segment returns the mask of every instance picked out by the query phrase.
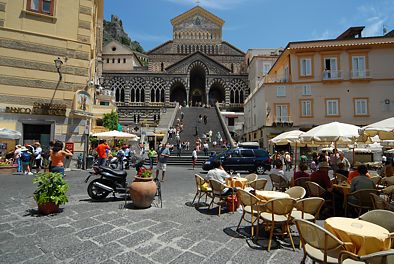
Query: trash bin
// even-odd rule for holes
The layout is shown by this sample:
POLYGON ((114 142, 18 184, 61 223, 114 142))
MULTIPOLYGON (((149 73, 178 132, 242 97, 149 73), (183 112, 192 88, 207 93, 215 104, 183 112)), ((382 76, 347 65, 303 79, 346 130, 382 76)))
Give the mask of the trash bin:
POLYGON ((94 157, 90 155, 86 157, 86 169, 91 169, 93 166, 94 161, 94 157))

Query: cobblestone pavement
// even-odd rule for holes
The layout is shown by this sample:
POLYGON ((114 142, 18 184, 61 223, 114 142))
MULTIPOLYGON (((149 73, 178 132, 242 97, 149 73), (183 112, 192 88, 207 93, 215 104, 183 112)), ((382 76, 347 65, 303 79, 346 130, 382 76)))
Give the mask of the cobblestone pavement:
MULTIPOLYGON (((0 198, 0 263, 153 263, 297 263, 303 258, 300 250, 292 251, 287 239, 280 243, 274 242, 271 252, 266 251, 268 241, 266 237, 255 243, 242 234, 250 232, 244 225, 238 233, 235 228, 241 216, 241 212, 229 213, 223 212, 221 216, 217 216, 217 210, 207 210, 204 206, 198 210, 190 205, 194 195, 194 172, 185 167, 171 167, 168 172, 170 176, 163 184, 163 209, 153 206, 148 209, 140 210, 124 208, 122 199, 109 199, 104 202, 92 202, 86 192, 87 184, 83 183, 86 172, 69 172, 66 178, 70 184, 69 202, 64 206, 61 213, 50 216, 38 216, 32 194, 34 187, 31 183, 32 176, 18 175, 0 175, 2 182, 0 198)), ((294 240, 298 249, 298 235, 294 234, 294 240)))

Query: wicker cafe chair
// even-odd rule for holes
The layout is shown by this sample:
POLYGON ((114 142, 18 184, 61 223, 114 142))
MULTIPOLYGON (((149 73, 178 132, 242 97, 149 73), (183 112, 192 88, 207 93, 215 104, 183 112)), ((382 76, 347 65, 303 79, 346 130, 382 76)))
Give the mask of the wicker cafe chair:
POLYGON ((309 196, 308 191, 306 184, 307 181, 310 181, 310 178, 308 177, 301 177, 294 180, 294 184, 295 186, 299 186, 303 187, 306 191, 306 196, 309 196))
POLYGON ((372 210, 368 212, 365 213, 358 218, 361 220, 363 220, 380 226, 386 229, 391 233, 394 232, 394 212, 393 212, 386 210, 381 210, 377 209, 379 210, 372 210))
POLYGON ((200 199, 204 196, 205 196, 205 203, 207 202, 207 198, 210 197, 212 198, 212 188, 208 186, 207 188, 202 188, 203 183, 207 183, 209 186, 209 182, 207 181, 199 175, 197 174, 195 174, 196 192, 196 193, 192 202, 193 205, 194 203, 196 198, 198 197, 197 207, 199 207, 200 203, 200 199))
POLYGON ((272 190, 276 190, 283 191, 290 187, 288 186, 290 185, 289 181, 288 181, 282 177, 276 174, 270 174, 270 178, 272 183, 272 190))
POLYGON ((378 186, 379 186, 382 179, 382 177, 378 175, 376 176, 374 176, 370 178, 373 183, 374 183, 376 188, 378 188, 378 186))
POLYGON ((267 179, 265 179, 261 178, 263 179, 258 179, 251 182, 250 182, 249 186, 251 187, 255 190, 264 190, 267 183, 267 179))
POLYGON ((371 193, 370 196, 372 202, 373 208, 373 209, 377 209, 388 210, 394 212, 394 205, 391 204, 386 201, 381 197, 380 196, 373 193, 371 193))
POLYGON ((243 177, 244 178, 248 180, 248 184, 247 182, 248 185, 252 182, 256 180, 258 178, 257 174, 253 173, 252 173, 250 174, 249 174, 243 177))
POLYGON ((290 230, 290 225, 292 224, 292 220, 291 213, 297 201, 291 198, 279 198, 277 199, 273 199, 266 202, 265 206, 266 212, 261 212, 260 217, 266 225, 270 230, 269 242, 268 247, 268 251, 270 251, 273 234, 276 225, 283 226, 281 235, 284 235, 283 230, 285 230, 289 236, 293 249, 295 250, 293 239, 290 230))
MULTIPOLYGON (((242 207, 243 211, 241 218, 237 226, 237 232, 239 229, 239 227, 242 221, 243 220, 244 220, 252 225, 251 230, 251 237, 254 237, 254 224, 257 220, 258 222, 259 215, 264 207, 265 202, 260 199, 254 195, 244 190, 240 189, 236 192, 238 200, 239 201, 242 207), (251 217, 250 221, 244 217, 247 214, 251 216, 251 217)), ((258 233, 258 224, 257 226, 257 235, 258 233)))
POLYGON ((347 215, 348 206, 353 207, 356 211, 358 214, 358 216, 360 216, 362 211, 365 210, 369 211, 367 210, 373 209, 373 206, 372 201, 370 198, 370 194, 372 193, 378 195, 378 191, 375 189, 365 189, 361 190, 358 190, 348 194, 347 199, 347 204, 345 210, 345 215, 347 215))
POLYGON ((339 263, 342 264, 355 264, 360 263, 375 264, 379 263, 380 264, 389 264, 394 263, 394 249, 389 249, 391 250, 382 251, 362 256, 359 256, 351 252, 347 251, 341 251, 340 255, 339 256, 339 263))
POLYGON ((291 215, 295 220, 300 219, 302 219, 310 221, 315 222, 319 215, 321 208, 322 207, 324 203, 324 199, 319 197, 309 197, 311 198, 307 198, 299 200, 298 200, 295 206, 296 210, 293 210, 291 215))
POLYGON ((324 199, 325 200, 325 204, 329 204, 330 206, 333 210, 333 214, 335 215, 335 208, 333 199, 326 199, 325 194, 327 191, 322 187, 318 184, 314 182, 308 181, 306 184, 309 196, 310 197, 320 197, 324 199))
POLYGON ((335 173, 335 177, 337 184, 341 184, 343 182, 347 182, 348 179, 347 178, 345 175, 339 173, 335 173))
POLYGON ((340 240, 331 233, 325 229, 311 222, 306 220, 299 219, 295 221, 300 237, 304 253, 304 256, 301 263, 305 263, 306 258, 307 256, 313 260, 313 262, 326 263, 338 263, 338 258, 340 251, 345 249, 344 247, 345 243, 340 240))
POLYGON ((303 187, 299 186, 294 186, 285 191, 285 193, 289 194, 290 197, 296 200, 299 200, 304 198, 306 194, 306 191, 303 187))
POLYGON ((224 189, 229 188, 229 187, 219 181, 212 179, 210 179, 209 182, 210 186, 212 190, 212 200, 208 208, 212 208, 211 207, 214 203, 218 205, 218 216, 220 216, 221 212, 221 205, 226 203, 226 198, 233 194, 223 195, 223 193, 224 189), (217 198, 220 200, 217 202, 215 202, 216 197, 217 198))

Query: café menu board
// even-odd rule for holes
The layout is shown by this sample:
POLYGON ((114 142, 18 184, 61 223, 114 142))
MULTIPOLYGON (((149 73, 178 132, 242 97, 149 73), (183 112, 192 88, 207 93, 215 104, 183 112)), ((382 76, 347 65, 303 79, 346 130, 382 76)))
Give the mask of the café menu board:
POLYGON ((69 150, 71 153, 74 153, 74 143, 72 142, 66 142, 65 145, 65 149, 69 150))

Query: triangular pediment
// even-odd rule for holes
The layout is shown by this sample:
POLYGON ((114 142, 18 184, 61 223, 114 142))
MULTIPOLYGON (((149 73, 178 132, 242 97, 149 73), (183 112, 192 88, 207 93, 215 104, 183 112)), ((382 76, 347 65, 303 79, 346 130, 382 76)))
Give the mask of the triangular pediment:
POLYGON ((111 54, 115 55, 120 54, 132 54, 133 52, 130 48, 126 46, 115 40, 113 40, 109 42, 103 47, 103 51, 101 51, 105 54, 111 54))
POLYGON ((197 61, 199 61, 206 65, 208 69, 210 75, 226 75, 230 74, 231 70, 226 67, 203 53, 202 53, 198 51, 196 52, 191 54, 187 56, 181 60, 169 66, 165 69, 167 73, 187 74, 189 66, 193 63, 197 61))
POLYGON ((225 21, 221 19, 205 9, 199 6, 197 6, 179 15, 171 20, 172 25, 174 26, 187 20, 193 19, 196 15, 198 15, 207 19, 220 27, 222 27, 225 21))

